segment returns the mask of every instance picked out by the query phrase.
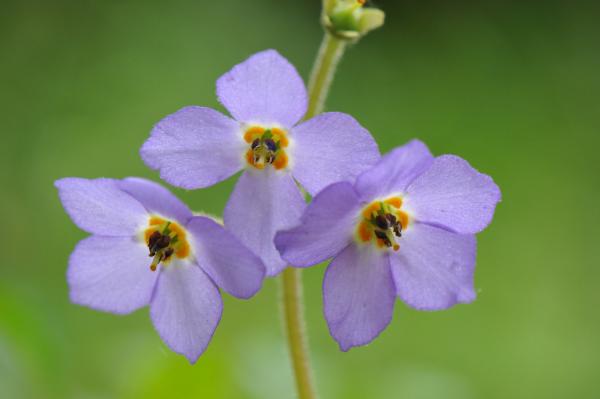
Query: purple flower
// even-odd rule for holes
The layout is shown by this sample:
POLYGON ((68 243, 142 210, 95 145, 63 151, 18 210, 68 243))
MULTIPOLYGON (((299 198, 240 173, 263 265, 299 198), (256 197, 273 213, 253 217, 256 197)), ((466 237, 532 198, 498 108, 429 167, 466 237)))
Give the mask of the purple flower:
POLYGON ((119 314, 127 314, 149 304, 152 321, 161 338, 173 351, 185 355, 193 364, 207 347, 222 314, 222 301, 218 287, 238 298, 249 298, 260 289, 266 271, 262 262, 229 232, 211 219, 203 216, 193 216, 189 209, 166 189, 155 183, 139 178, 127 178, 123 180, 101 179, 64 178, 55 183, 64 208, 77 226, 93 235, 80 241, 71 255, 67 275, 71 301, 97 310, 119 314))
POLYGON ((473 280, 476 252, 475 234, 484 229, 490 222, 500 195, 499 189, 490 177, 476 171, 464 160, 451 154, 434 158, 423 143, 415 140, 385 155, 379 163, 359 176, 354 184, 342 182, 331 185, 318 194, 303 215, 299 226, 277 234, 275 242, 284 259, 299 267, 307 267, 334 258, 328 267, 323 282, 324 312, 331 333, 343 351, 371 342, 391 321, 396 295, 415 310, 441 310, 459 303, 469 303, 475 299, 473 280))
POLYGON ((377 145, 369 133, 351 116, 341 113, 325 113, 297 125, 307 110, 307 93, 302 80, 293 66, 274 50, 267 50, 253 55, 217 80, 217 94, 220 101, 235 119, 230 118, 212 109, 194 106, 186 107, 160 121, 142 147, 140 153, 145 163, 151 168, 160 170, 160 176, 171 184, 188 189, 207 187, 226 179, 244 168, 224 211, 225 224, 245 244, 261 256, 266 266, 269 277, 277 274, 286 266, 273 244, 274 232, 295 226, 306 205, 294 178, 312 195, 334 182, 354 179, 360 173, 376 163, 380 157, 377 145))

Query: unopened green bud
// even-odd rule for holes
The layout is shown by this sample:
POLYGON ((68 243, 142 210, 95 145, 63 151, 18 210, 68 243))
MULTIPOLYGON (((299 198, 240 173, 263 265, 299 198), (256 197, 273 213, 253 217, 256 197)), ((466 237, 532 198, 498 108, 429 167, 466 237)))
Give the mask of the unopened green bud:
POLYGON ((370 31, 375 29, 383 25, 385 16, 383 11, 373 8, 364 8, 365 0, 323 0, 323 6, 322 23, 329 32, 339 38, 352 41, 360 38, 370 31))

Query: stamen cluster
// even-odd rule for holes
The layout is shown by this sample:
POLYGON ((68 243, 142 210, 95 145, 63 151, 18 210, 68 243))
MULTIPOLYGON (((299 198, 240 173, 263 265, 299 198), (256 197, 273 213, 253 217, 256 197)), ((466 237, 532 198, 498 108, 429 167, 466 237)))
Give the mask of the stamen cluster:
MULTIPOLYGON (((392 240, 389 236, 390 232, 393 232, 396 237, 400 238, 401 236, 402 225, 393 214, 388 213, 384 213, 382 209, 380 209, 380 213, 376 217, 371 220, 371 222, 375 227, 374 231, 377 238, 383 240, 387 247, 392 247, 392 240)), ((394 245, 395 250, 397 245, 394 245)))
POLYGON ((153 217, 150 221, 150 227, 145 231, 146 241, 149 251, 149 256, 153 258, 150 268, 154 272, 162 261, 163 265, 169 262, 174 254, 179 258, 184 258, 189 255, 189 245, 186 240, 184 230, 175 223, 170 221, 166 221, 158 217, 153 217))
POLYGON ((366 243, 375 238, 377 245, 381 248, 391 248, 395 251, 399 250, 399 246, 396 242, 396 238, 402 237, 402 231, 408 226, 408 215, 400 209, 402 205, 402 200, 398 197, 394 197, 383 201, 375 201, 365 208, 362 212, 362 220, 358 226, 358 235, 361 241, 366 243))
POLYGON ((278 128, 266 128, 255 126, 247 130, 244 136, 245 141, 250 143, 250 148, 246 154, 246 159, 248 163, 258 169, 264 169, 267 164, 271 165, 276 169, 282 169, 286 167, 288 163, 288 157, 284 150, 289 144, 286 133, 282 130, 278 128))

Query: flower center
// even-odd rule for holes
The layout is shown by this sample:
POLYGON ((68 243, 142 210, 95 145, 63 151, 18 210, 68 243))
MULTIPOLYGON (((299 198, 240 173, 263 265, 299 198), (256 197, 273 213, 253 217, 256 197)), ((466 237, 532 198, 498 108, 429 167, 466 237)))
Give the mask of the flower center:
POLYGON ((153 258, 150 268, 154 272, 158 265, 162 262, 163 266, 169 263, 173 256, 180 258, 186 258, 190 253, 190 247, 186 238, 186 233, 184 229, 176 223, 169 221, 157 216, 150 217, 149 226, 144 233, 145 241, 149 249, 149 256, 153 258))
POLYGON ((289 143, 286 132, 278 128, 265 128, 257 126, 252 126, 244 133, 244 139, 250 146, 245 157, 248 164, 258 169, 264 169, 266 165, 271 165, 278 170, 285 168, 288 164, 288 157, 285 150, 289 143))
POLYGON ((408 227, 409 219, 408 214, 401 210, 402 200, 400 197, 392 197, 381 201, 375 201, 364 208, 361 212, 361 219, 357 227, 357 238, 359 242, 366 243, 373 241, 380 248, 392 248, 396 252, 400 247, 396 241, 396 239, 401 237, 403 231, 408 227))

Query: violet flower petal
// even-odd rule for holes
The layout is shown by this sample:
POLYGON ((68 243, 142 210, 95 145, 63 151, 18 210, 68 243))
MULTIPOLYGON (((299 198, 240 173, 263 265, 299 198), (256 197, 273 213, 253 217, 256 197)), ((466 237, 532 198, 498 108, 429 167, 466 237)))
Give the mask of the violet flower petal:
POLYGON ((458 303, 468 303, 473 301, 476 295, 473 285, 476 251, 476 240, 474 235, 461 235, 428 225, 416 223, 411 225, 403 234, 400 244, 400 250, 391 255, 392 272, 397 289, 398 296, 408 305, 418 310, 439 310, 448 308, 458 303))
POLYGON ((67 276, 71 302, 98 310, 119 314, 127 314, 147 305, 150 301, 158 273, 151 271, 149 267, 151 260, 148 256, 148 250, 144 243, 133 237, 113 237, 91 236, 79 242, 69 259, 69 265, 67 276))
POLYGON ((148 214, 145 208, 135 199, 118 188, 116 180, 103 178, 98 179, 64 178, 54 182, 59 192, 59 196, 65 210, 76 225, 84 231, 94 234, 109 236, 130 236, 136 234, 140 227, 147 223, 148 214))
POLYGON ((353 232, 361 205, 351 183, 341 182, 330 185, 319 193, 308 206, 301 218, 300 225, 285 231, 281 231, 276 235, 275 244, 284 259, 294 266, 301 267, 307 267, 321 262, 336 255, 346 247, 352 238, 353 232))
POLYGON ((150 136, 140 149, 140 155, 147 166, 160 171, 160 177, 174 186, 190 189, 207 187, 226 179, 234 174, 242 168, 244 149, 246 145, 243 141, 241 129, 239 123, 212 109, 198 106, 188 106, 164 118, 153 129, 150 136))
POLYGON ((438 225, 455 232, 463 234, 472 234, 480 232, 491 222, 496 205, 500 200, 501 196, 499 188, 489 176, 482 174, 470 166, 468 162, 459 157, 452 155, 443 155, 435 159, 431 166, 408 187, 406 197, 406 206, 410 209, 412 214, 418 221, 434 225, 438 225))
POLYGON ((280 256, 273 242, 275 235, 277 231, 291 228, 298 223, 306 204, 296 184, 289 173, 277 171, 271 168, 261 170, 248 170, 241 175, 229 199, 224 211, 224 222, 227 227, 240 241, 261 258, 267 269, 267 276, 275 276, 285 268, 286 263, 280 256))
POLYGON ((147 209, 148 213, 152 214, 156 213, 184 225, 188 219, 192 217, 192 213, 187 206, 167 189, 159 184, 142 178, 130 177, 117 182, 118 187, 132 196, 136 199, 147 209))
POLYGON ((410 183, 422 173, 429 168, 434 158, 425 144, 418 140, 412 140, 406 144, 393 150, 384 156, 376 166, 363 173, 357 178, 355 187, 360 196, 363 201, 370 201, 378 197, 404 192, 410 183))
POLYGON ((377 337, 392 320, 396 292, 391 273, 389 259, 385 253, 371 248, 359 248, 351 244, 333 260, 327 269, 323 282, 324 310, 326 320, 331 334, 338 343, 342 351, 346 351, 355 346, 365 345, 377 337))
POLYGON ((189 262, 174 261, 162 268, 151 304, 150 314, 153 323, 160 336, 170 349, 177 353, 182 354, 192 363, 196 362, 198 358, 206 349, 221 318, 223 303, 218 289, 210 279, 196 264, 189 262))
POLYGON ((339 181, 352 181, 362 172, 374 165, 381 157, 376 143, 368 131, 357 122, 354 118, 347 114, 331 112, 319 115, 307 121, 292 129, 291 136, 295 142, 293 157, 293 175, 311 195, 315 195, 325 187, 339 181))
POLYGON ((216 285, 235 297, 242 298, 248 298, 252 296, 260 289, 266 270, 261 260, 247 248, 241 242, 222 226, 208 218, 198 216, 191 219, 185 228, 190 232, 194 245, 194 255, 199 266, 212 278, 216 285))
POLYGON ((217 93, 219 100, 237 121, 270 124, 275 123, 280 124, 284 127, 290 128, 300 120, 307 110, 307 93, 302 79, 293 65, 274 50, 266 50, 255 54, 233 68, 218 79, 217 84, 217 93))

